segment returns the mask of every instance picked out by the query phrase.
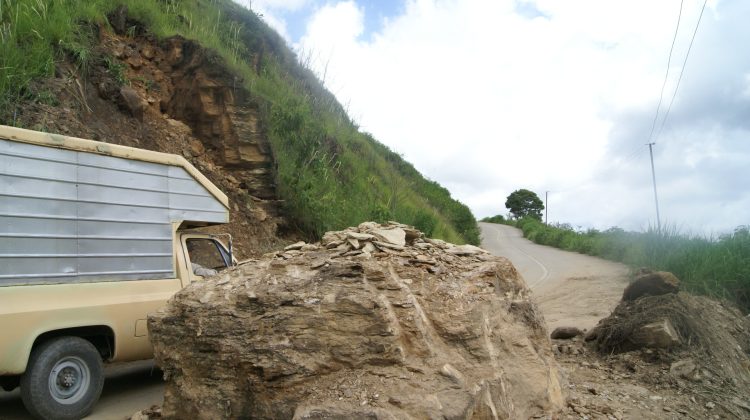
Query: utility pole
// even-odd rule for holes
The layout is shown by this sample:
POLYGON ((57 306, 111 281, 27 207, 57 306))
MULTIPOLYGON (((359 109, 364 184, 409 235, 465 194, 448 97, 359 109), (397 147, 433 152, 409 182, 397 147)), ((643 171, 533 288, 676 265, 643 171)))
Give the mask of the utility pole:
POLYGON ((655 175, 652 146, 656 143, 651 142, 647 144, 649 148, 651 164, 654 195, 656 210, 657 222, 657 226, 658 232, 661 232, 660 214, 658 200, 656 184, 655 175))
POLYGON ((545 191, 545 225, 549 224, 548 223, 548 192, 550 191, 545 191))

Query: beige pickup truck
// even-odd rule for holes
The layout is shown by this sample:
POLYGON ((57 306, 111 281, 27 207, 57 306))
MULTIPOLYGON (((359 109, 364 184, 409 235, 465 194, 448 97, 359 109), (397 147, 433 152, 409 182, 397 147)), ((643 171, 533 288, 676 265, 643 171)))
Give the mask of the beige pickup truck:
POLYGON ((160 308, 174 293, 191 282, 234 264, 231 248, 214 236, 192 233, 188 229, 229 222, 228 197, 181 156, 8 127, 0 125, 0 386, 9 391, 20 385, 23 403, 34 416, 46 419, 79 419, 90 411, 100 396, 103 384, 103 363, 152 358, 152 352, 146 325, 147 314, 160 308))

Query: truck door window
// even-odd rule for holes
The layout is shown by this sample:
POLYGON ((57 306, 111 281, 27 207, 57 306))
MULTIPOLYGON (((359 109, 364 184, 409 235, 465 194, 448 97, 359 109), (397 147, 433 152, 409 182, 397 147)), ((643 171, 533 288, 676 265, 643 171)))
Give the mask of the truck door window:
POLYGON ((190 261, 194 274, 202 276, 213 275, 218 271, 228 267, 222 251, 216 241, 209 239, 195 238, 197 239, 187 239, 186 243, 190 261))

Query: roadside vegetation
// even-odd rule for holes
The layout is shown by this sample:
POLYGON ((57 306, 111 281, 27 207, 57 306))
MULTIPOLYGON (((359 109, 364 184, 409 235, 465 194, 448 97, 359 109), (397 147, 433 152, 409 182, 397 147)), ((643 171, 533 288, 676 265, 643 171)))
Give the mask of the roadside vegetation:
POLYGON ((480 220, 482 222, 500 224, 509 224, 509 220, 507 220, 504 216, 500 215, 494 215, 496 216, 486 217, 480 220))
POLYGON ((676 228, 650 229, 644 232, 628 232, 616 227, 603 231, 592 229, 578 232, 568 225, 548 226, 533 218, 506 221, 502 216, 482 220, 512 225, 521 229, 525 237, 537 243, 621 262, 633 268, 648 267, 674 273, 681 281, 684 288, 692 292, 732 300, 741 306, 746 312, 750 311, 750 226, 740 226, 730 233, 713 238, 683 233, 676 228))
MULTIPOLYGON (((410 163, 368 134, 359 131, 342 106, 309 69, 303 66, 281 37, 254 13, 229 0, 169 0, 153 1, 131 0, 0 0, 0 124, 23 126, 23 106, 32 101, 54 102, 54 93, 35 90, 35 81, 54 75, 56 64, 65 59, 76 64, 81 79, 94 60, 107 60, 91 54, 99 30, 109 30, 108 15, 118 7, 126 6, 130 16, 159 38, 181 35, 217 52, 228 68, 234 71, 262 110, 266 130, 276 159, 278 192, 288 219, 297 229, 313 237, 367 220, 382 222, 392 220, 414 225, 428 235, 456 243, 479 243, 479 230, 469 208, 452 198, 446 189, 422 176, 410 163)), ((137 36, 140 27, 133 26, 130 35, 137 36)))

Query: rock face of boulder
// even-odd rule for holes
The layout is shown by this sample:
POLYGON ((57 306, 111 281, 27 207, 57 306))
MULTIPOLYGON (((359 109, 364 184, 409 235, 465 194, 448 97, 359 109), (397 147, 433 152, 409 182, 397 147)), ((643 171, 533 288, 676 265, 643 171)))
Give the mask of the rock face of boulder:
POLYGON ((541 316, 530 298, 524 282, 507 259, 491 256, 478 248, 447 252, 457 247, 441 241, 425 240, 417 230, 403 225, 364 223, 360 227, 326 234, 321 243, 300 245, 237 267, 230 272, 189 286, 177 294, 163 311, 149 317, 149 328, 157 360, 167 379, 163 415, 167 418, 219 419, 223 418, 372 419, 428 418, 465 419, 522 418, 554 413, 564 406, 560 377, 541 316))
POLYGON ((656 296, 671 293, 677 293, 679 289, 679 281, 676 276, 669 272, 658 271, 654 272, 647 269, 640 269, 633 282, 626 287, 623 294, 622 301, 632 301, 644 296, 656 296))
POLYGON ((550 338, 555 339, 570 339, 584 334, 583 331, 576 327, 566 327, 565 326, 561 327, 555 328, 550 335, 550 338))

